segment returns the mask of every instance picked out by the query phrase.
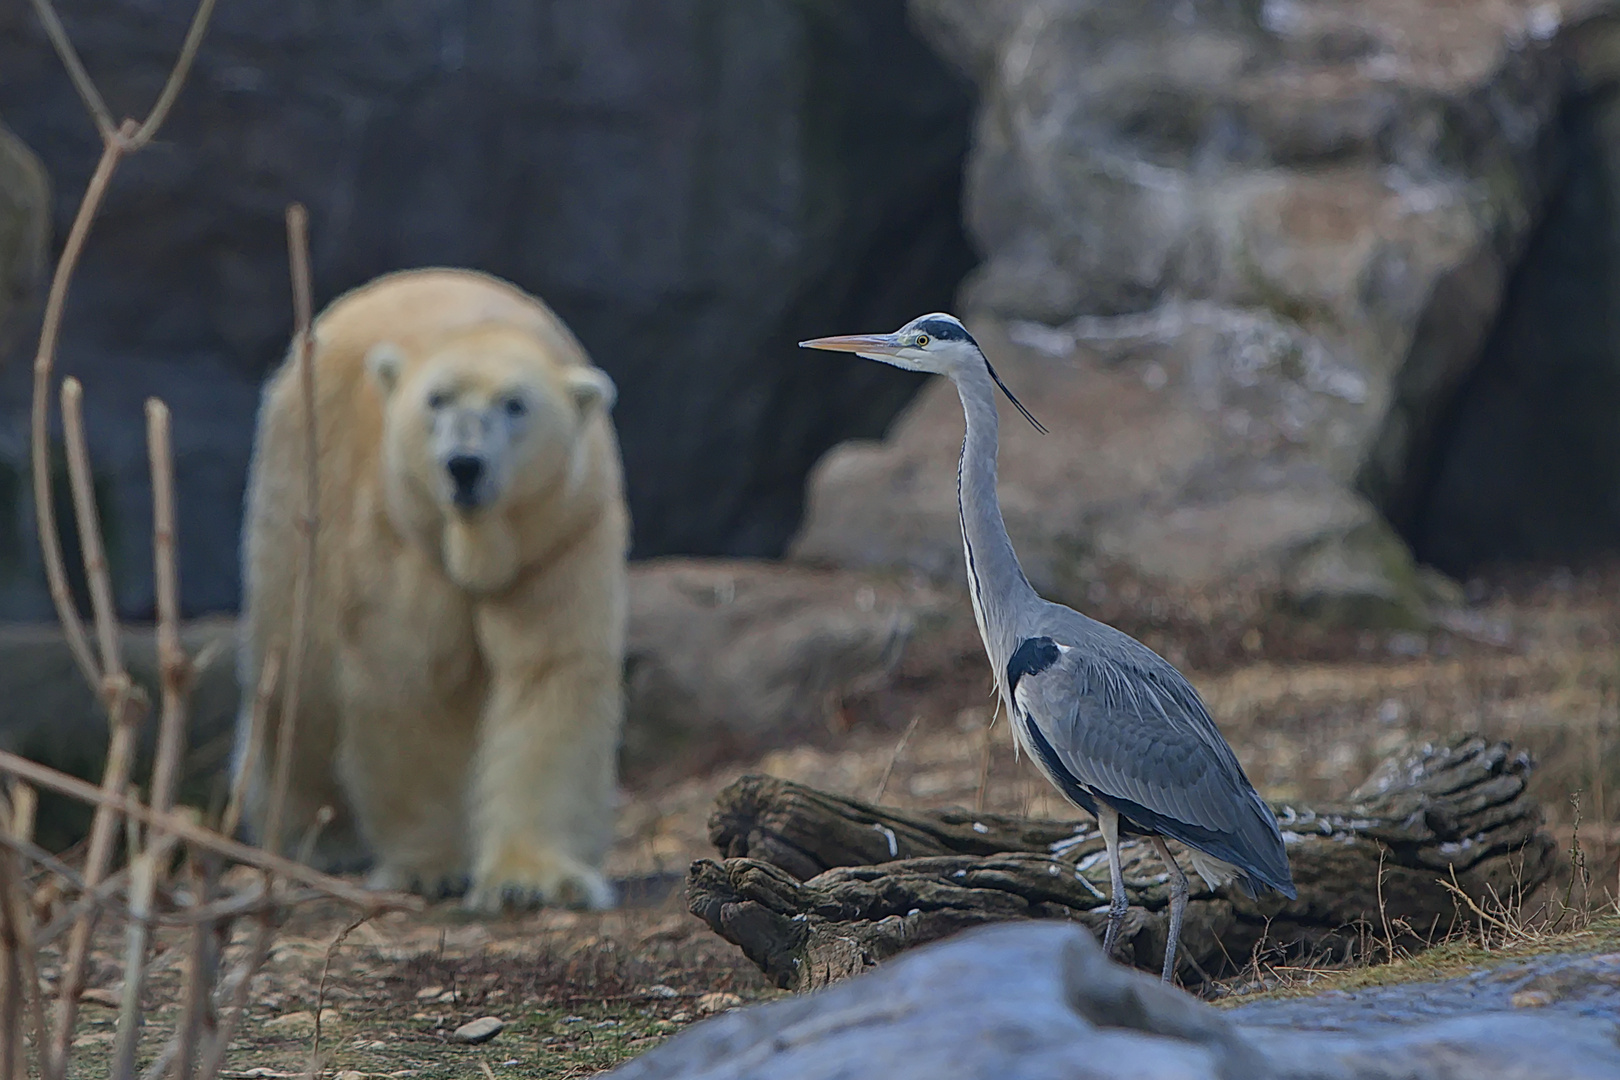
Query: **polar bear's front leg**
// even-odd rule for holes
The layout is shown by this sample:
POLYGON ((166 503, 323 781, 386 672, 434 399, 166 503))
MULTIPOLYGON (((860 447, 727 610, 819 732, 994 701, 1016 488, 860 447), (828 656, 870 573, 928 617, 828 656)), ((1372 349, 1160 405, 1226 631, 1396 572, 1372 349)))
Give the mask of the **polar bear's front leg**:
POLYGON ((551 904, 602 909, 615 904, 614 892, 597 867, 611 840, 617 746, 622 708, 619 671, 596 659, 557 658, 536 668, 531 657, 528 671, 504 672, 497 668, 482 723, 469 799, 474 845, 473 882, 465 905, 483 911, 551 904))

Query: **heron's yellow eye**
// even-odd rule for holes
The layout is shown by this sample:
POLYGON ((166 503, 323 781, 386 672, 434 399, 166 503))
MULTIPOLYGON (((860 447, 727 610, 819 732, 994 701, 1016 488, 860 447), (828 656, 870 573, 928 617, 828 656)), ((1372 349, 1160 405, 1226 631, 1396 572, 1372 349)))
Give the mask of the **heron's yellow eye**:
POLYGON ((929 337, 925 334, 920 334, 916 337, 915 344, 918 347, 925 347, 929 342, 929 337))

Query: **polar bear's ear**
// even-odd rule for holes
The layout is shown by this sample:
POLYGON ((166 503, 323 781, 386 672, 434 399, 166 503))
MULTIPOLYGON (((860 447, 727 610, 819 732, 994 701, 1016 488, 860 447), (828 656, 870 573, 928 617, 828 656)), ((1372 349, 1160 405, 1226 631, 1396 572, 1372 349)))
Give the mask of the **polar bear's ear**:
POLYGON ((571 369, 568 374, 568 384, 580 414, 586 414, 593 408, 599 408, 604 412, 610 411, 616 400, 616 387, 610 376, 600 368, 592 366, 571 369))
POLYGON ((372 346, 365 355, 365 365, 368 372, 377 382, 385 395, 391 393, 398 381, 399 375, 405 361, 405 355, 402 349, 393 342, 383 341, 372 346))

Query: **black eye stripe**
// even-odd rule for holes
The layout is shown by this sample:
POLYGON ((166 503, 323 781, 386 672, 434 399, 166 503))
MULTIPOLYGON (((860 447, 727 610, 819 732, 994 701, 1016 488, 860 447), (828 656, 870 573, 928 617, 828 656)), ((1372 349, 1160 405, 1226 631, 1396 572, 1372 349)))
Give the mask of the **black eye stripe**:
POLYGON ((959 325, 940 319, 934 319, 915 326, 917 332, 927 334, 930 338, 940 341, 973 341, 972 337, 959 325))

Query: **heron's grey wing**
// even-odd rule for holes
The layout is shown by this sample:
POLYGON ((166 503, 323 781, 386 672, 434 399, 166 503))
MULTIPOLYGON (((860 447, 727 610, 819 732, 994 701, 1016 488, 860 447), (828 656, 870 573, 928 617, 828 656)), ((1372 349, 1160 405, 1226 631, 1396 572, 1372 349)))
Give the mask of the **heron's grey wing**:
POLYGON ((1016 705, 1027 713, 1061 764, 1079 784, 1102 795, 1124 800, 1196 829, 1225 834, 1245 832, 1254 813, 1252 788, 1190 685, 1164 661, 1151 665, 1062 646, 1060 656, 1048 668, 1022 676, 1014 692, 1016 705))

